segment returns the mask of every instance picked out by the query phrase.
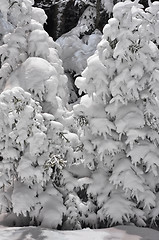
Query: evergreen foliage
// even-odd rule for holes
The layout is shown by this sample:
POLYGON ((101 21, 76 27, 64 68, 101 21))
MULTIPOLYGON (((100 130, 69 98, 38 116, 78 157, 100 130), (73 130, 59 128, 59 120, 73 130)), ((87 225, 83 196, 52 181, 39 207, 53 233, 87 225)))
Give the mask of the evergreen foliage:
POLYGON ((158 39, 158 33, 157 31, 159 3, 154 1, 144 12, 143 6, 136 1, 135 2, 128 1, 116 4, 113 10, 113 16, 105 27, 103 33, 103 39, 98 45, 96 53, 88 59, 88 65, 81 77, 77 78, 76 83, 80 90, 88 93, 81 100, 80 104, 74 107, 74 110, 77 118, 86 119, 82 125, 81 140, 84 146, 83 155, 84 153, 85 164, 89 165, 92 170, 92 181, 87 190, 88 195, 96 205, 97 209, 97 218, 99 222, 104 222, 108 225, 129 223, 132 222, 139 226, 145 226, 148 219, 156 220, 157 216, 158 202, 158 190, 159 158, 158 145, 159 141, 158 126, 159 121, 158 108, 158 68, 159 52, 157 43, 158 39))
POLYGON ((10 1, 5 5, 6 19, 12 26, 12 32, 6 34, 3 39, 4 43, 0 48, 2 65, 0 70, 1 82, 0 108, 1 114, 1 138, 0 142, 1 148, 1 175, 0 198, 1 212, 8 212, 27 217, 31 224, 35 224, 47 227, 57 228, 62 223, 66 208, 64 205, 64 198, 61 183, 64 177, 63 168, 70 166, 74 160, 74 150, 79 144, 77 135, 69 131, 73 123, 71 115, 65 107, 67 106, 67 78, 64 74, 62 63, 59 57, 60 52, 60 48, 48 35, 43 29, 43 25, 46 20, 46 16, 43 10, 32 7, 33 1, 27 0, 18 0, 16 1, 10 1))
POLYGON ((85 93, 80 102, 74 106, 73 111, 68 112, 68 98, 67 81, 60 58, 60 48, 49 36, 44 30, 43 25, 47 19, 43 11, 32 6, 35 1, 29 0, 5 0, 0 8, 3 18, 10 26, 10 32, 5 34, 0 51, 2 65, 0 71, 0 134, 0 204, 2 212, 26 217, 29 224, 34 224, 52 228, 79 229, 85 227, 96 227, 133 223, 139 226, 145 226, 158 219, 159 194, 158 190, 159 184, 159 135, 158 131, 159 123, 159 76, 159 51, 158 47, 159 41, 158 20, 159 2, 150 3, 145 11, 138 1, 133 2, 129 0, 116 4, 113 9, 113 16, 104 28, 102 40, 98 45, 95 54, 88 59, 87 68, 83 71, 82 76, 77 78, 76 84, 80 91, 85 93))

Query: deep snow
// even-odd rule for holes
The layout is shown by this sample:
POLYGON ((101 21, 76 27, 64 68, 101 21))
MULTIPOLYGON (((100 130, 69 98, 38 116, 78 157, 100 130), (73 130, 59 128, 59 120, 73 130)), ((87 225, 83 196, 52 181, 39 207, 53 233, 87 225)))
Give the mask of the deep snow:
POLYGON ((1 226, 0 229, 0 240, 55 240, 88 240, 86 239, 95 240, 159 240, 159 233, 158 231, 146 228, 140 228, 132 226, 121 226, 105 229, 92 230, 88 228, 87 229, 72 231, 59 231, 55 230, 43 229, 39 227, 21 227, 23 228, 17 227, 5 227, 1 226))

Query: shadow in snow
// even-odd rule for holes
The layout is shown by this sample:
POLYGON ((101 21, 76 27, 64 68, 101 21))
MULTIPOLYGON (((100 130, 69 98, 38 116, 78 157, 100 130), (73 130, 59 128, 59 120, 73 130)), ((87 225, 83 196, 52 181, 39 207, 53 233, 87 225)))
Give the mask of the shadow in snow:
POLYGON ((140 240, 159 240, 159 231, 149 228, 140 227, 132 226, 116 226, 118 227, 114 227, 116 228, 114 229, 123 230, 129 235, 134 236, 134 240, 135 240, 135 237, 138 236, 140 240))
POLYGON ((47 238, 47 236, 44 236, 43 233, 42 229, 38 227, 28 227, 24 228, 20 228, 15 232, 15 236, 16 234, 17 236, 16 240, 46 240, 47 238))

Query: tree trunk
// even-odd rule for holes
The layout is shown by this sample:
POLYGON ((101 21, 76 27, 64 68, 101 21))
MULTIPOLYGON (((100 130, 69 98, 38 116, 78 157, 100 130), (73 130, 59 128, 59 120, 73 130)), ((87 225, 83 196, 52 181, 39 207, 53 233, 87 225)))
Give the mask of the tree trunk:
POLYGON ((99 28, 100 16, 101 2, 101 0, 96 0, 96 21, 95 26, 97 30, 99 28))

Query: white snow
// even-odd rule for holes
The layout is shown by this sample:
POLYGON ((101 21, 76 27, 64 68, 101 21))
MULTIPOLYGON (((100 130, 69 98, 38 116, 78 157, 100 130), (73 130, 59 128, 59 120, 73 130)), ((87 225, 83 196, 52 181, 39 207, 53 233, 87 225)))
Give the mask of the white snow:
POLYGON ((47 61, 44 59, 36 57, 29 57, 25 62, 21 64, 20 68, 17 68, 17 70, 11 74, 11 76, 7 83, 5 87, 5 91, 7 89, 11 89, 12 87, 19 86, 26 90, 33 90, 41 96, 42 92, 44 92, 44 86, 46 81, 46 87, 52 87, 52 96, 56 95, 56 91, 54 91, 57 87, 57 78, 56 80, 57 74, 56 69, 47 61))
POLYGON ((33 9, 32 7, 32 18, 36 21, 42 24, 42 26, 45 22, 46 24, 47 17, 45 13, 42 9, 34 7, 33 9))
MULTIPOLYGON (((0 35, 4 36, 5 34, 13 31, 13 26, 8 22, 7 21, 4 17, 0 9, 0 35)), ((0 44, 1 42, 1 36, 0 38, 0 44)))
POLYGON ((0 10, 5 20, 7 20, 7 13, 9 6, 9 2, 5 0, 1 0, 0 10))
POLYGON ((91 35, 84 35, 82 39, 80 39, 80 35, 83 30, 84 26, 79 24, 69 32, 65 34, 63 34, 58 40, 57 38, 57 42, 60 46, 62 50, 62 54, 61 59, 62 57, 63 65, 65 70, 72 70, 76 72, 76 73, 80 73, 86 68, 87 64, 87 59, 95 52, 97 44, 100 42, 102 36, 99 30, 96 29, 91 35))
POLYGON ((86 239, 95 240, 158 240, 159 238, 159 233, 158 231, 146 228, 139 228, 132 226, 121 226, 105 229, 92 230, 88 228, 87 229, 70 231, 63 231, 51 230, 38 227, 8 227, 0 226, 0 239, 3 240, 10 240, 8 239, 17 240, 71 240, 88 240, 86 239))

